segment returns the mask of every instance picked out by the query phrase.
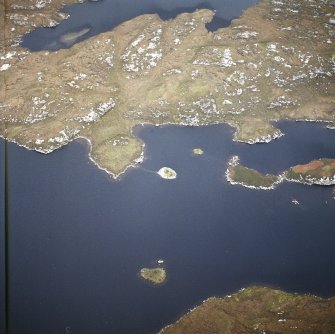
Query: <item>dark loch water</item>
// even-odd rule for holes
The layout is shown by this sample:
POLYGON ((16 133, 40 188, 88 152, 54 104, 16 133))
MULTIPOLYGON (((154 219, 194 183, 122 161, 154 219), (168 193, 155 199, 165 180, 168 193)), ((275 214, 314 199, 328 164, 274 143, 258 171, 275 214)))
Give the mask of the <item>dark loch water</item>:
POLYGON ((62 22, 57 27, 49 29, 43 28, 37 29, 23 38, 22 46, 26 47, 34 51, 45 49, 56 50, 72 46, 69 44, 67 45, 61 42, 61 36, 67 33, 80 31, 86 28, 90 28, 89 32, 76 40, 76 43, 99 33, 107 31, 127 20, 143 14, 158 13, 162 19, 170 19, 183 12, 192 12, 199 8, 207 8, 216 10, 216 14, 212 23, 208 24, 207 28, 212 31, 229 24, 232 19, 240 16, 241 12, 246 8, 257 2, 257 0, 210 0, 206 1, 198 0, 171 0, 167 1, 161 0, 143 0, 139 1, 129 0, 104 0, 96 2, 89 2, 82 4, 77 4, 65 7, 63 11, 69 13, 71 18, 62 22))
MULTIPOLYGON (((224 177, 227 162, 231 155, 239 155, 243 164, 267 172, 280 172, 292 165, 323 157, 335 158, 335 131, 327 130, 322 124, 282 122, 280 126, 287 136, 267 145, 249 145, 231 142, 232 129, 226 125, 196 128, 186 127, 154 127, 136 128, 146 145, 146 159, 140 168, 132 170, 116 182, 87 159, 88 148, 85 142, 77 141, 47 156, 28 151, 13 144, 9 144, 10 188, 11 306, 12 334, 52 334, 67 333, 90 334, 142 334, 154 333, 209 296, 228 294, 251 284, 269 285, 290 291, 305 292, 326 296, 335 295, 335 212, 334 187, 310 187, 297 184, 284 183, 274 191, 257 191, 229 185, 224 177), (164 259, 169 278, 164 285, 155 287, 140 279, 137 274, 141 267, 155 266, 158 259, 164 259), (153 173, 163 166, 170 166, 178 172, 177 180, 165 181, 153 173), (196 158, 191 152, 194 147, 201 147, 206 153, 196 158), (297 199, 301 205, 293 205, 292 199, 297 199)), ((143 0, 137 3, 129 0, 119 1, 104 0, 100 2, 66 7, 72 18, 51 29, 38 29, 25 37, 23 44, 33 50, 65 48, 60 41, 61 35, 90 26, 91 30, 84 38, 109 29, 121 22, 143 13, 158 13, 165 19, 185 10, 190 11, 196 8, 216 8, 218 17, 210 29, 215 29, 241 14, 242 9, 256 2, 251 0, 171 1, 143 0)), ((3 212, 3 191, 1 191, 0 208, 3 212)), ((0 141, 1 161, 3 156, 3 142, 0 141)), ((3 176, 3 162, 0 171, 3 176)))
POLYGON ((305 292, 326 296, 335 295, 335 217, 334 188, 285 183, 273 191, 259 191, 231 185, 225 181, 224 174, 229 157, 234 154, 241 156, 241 162, 266 172, 279 172, 294 164, 322 157, 335 158, 335 131, 325 129, 321 124, 284 122, 279 126, 287 135, 271 144, 249 145, 231 142, 232 129, 224 125, 198 128, 169 126, 161 128, 153 127, 138 128, 139 135, 146 143, 146 159, 140 168, 131 170, 119 181, 114 181, 105 173, 97 169, 87 158, 88 146, 83 142, 77 141, 58 151, 46 156, 10 144, 10 164, 12 324, 14 334, 71 333, 154 333, 208 296, 227 294, 251 284, 269 285, 290 291, 305 292), (156 259, 164 259, 169 279, 163 286, 152 287, 136 275, 141 267, 155 265, 156 259), (166 181, 152 172, 169 165, 179 173, 176 180, 166 181), (191 154, 193 147, 202 147, 206 153, 198 158, 191 154), (301 205, 294 205, 291 199, 297 199, 301 205))

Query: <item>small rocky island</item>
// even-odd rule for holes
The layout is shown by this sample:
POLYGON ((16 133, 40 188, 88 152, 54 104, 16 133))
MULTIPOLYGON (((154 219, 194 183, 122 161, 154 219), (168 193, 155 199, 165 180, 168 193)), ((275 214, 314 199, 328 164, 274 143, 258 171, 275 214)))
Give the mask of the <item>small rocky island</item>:
POLYGON ((259 189, 273 189, 278 184, 285 180, 291 182, 297 182, 309 185, 335 185, 335 159, 324 159, 314 160, 306 164, 293 166, 288 170, 277 176, 268 174, 264 175, 253 169, 239 165, 239 157, 235 156, 230 159, 226 173, 226 177, 227 181, 234 185, 238 184, 248 188, 259 189))
POLYGON ((194 148, 192 152, 193 152, 194 155, 203 155, 204 153, 204 151, 200 148, 194 148))
POLYGON ((171 168, 167 167, 163 167, 157 172, 159 176, 165 179, 172 180, 170 179, 175 179, 177 177, 177 173, 171 168))
POLYGON ((270 288, 256 287, 245 288, 232 295, 221 298, 210 298, 171 325, 161 330, 159 334, 191 334, 195 333, 208 334, 218 333, 223 334, 277 333, 294 334, 321 333, 327 334, 331 333, 335 333, 335 298, 327 299, 323 299, 315 296, 307 295, 292 294, 270 288))
POLYGON ((156 267, 158 268, 151 268, 153 269, 146 268, 142 268, 140 271, 140 276, 144 279, 149 281, 154 284, 161 284, 165 282, 166 278, 166 272, 164 268, 156 267))

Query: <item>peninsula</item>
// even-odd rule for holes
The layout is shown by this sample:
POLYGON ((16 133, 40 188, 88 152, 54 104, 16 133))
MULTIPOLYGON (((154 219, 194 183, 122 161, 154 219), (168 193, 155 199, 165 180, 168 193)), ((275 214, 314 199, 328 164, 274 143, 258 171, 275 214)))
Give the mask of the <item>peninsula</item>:
MULTIPOLYGON (((234 139, 247 143, 268 142, 283 135, 274 122, 283 119, 329 122, 329 128, 334 127, 335 118, 334 109, 335 104, 334 91, 335 56, 334 41, 335 31, 333 5, 332 1, 264 0, 247 10, 228 27, 209 32, 205 25, 212 20, 214 12, 207 9, 181 14, 173 19, 165 21, 155 14, 142 15, 123 23, 111 31, 99 34, 63 50, 32 52, 19 46, 22 35, 37 27, 56 25, 68 16, 58 11, 60 7, 73 1, 8 0, 0 4, 1 15, 0 60, 1 91, 0 100, 0 136, 27 148, 43 153, 49 153, 78 138, 84 138, 90 143, 90 159, 115 178, 129 167, 143 161, 143 142, 131 131, 137 124, 171 124, 193 126, 227 123, 236 128, 234 139)), ((64 35, 64 40, 73 39, 74 35, 64 35)))
POLYGON ((181 318, 173 324, 161 330, 159 334, 191 334, 196 333, 209 334, 216 333, 225 334, 274 333, 297 334, 316 333, 322 333, 326 334, 335 332, 335 324, 333 320, 335 316, 335 298, 327 299, 323 299, 315 296, 292 294, 270 288, 256 287, 251 287, 222 298, 210 298, 181 318))

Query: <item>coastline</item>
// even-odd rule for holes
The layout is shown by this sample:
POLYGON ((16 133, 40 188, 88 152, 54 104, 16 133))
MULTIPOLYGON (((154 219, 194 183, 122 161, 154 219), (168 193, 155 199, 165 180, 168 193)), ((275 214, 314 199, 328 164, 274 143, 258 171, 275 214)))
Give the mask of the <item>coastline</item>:
MULTIPOLYGON (((246 188, 260 190, 273 190, 279 184, 285 181, 288 182, 293 182, 308 185, 332 186, 335 185, 335 174, 326 176, 322 175, 318 177, 314 177, 308 175, 304 177, 301 174, 294 178, 289 176, 289 172, 293 169, 299 165, 297 165, 292 167, 276 176, 274 175, 262 175, 257 171, 244 166, 239 164, 239 156, 232 156, 228 163, 228 167, 225 173, 226 180, 232 185, 240 185, 246 188), (231 173, 235 171, 230 169, 236 167, 240 167, 253 174, 257 173, 261 177, 265 178, 270 176, 278 179, 273 182, 271 186, 256 186, 250 183, 235 180, 231 173)), ((325 158, 321 159, 310 161, 307 165, 318 161, 324 163, 325 160, 330 161, 335 161, 335 159, 330 159, 325 158)), ((321 166, 324 167, 324 165, 321 166)))
MULTIPOLYGON (((327 321, 328 330, 334 327, 329 316, 332 312, 335 302, 335 297, 322 298, 313 294, 288 292, 269 286, 249 286, 227 295, 216 297, 209 297, 184 313, 175 321, 162 328, 157 334, 162 334, 167 333, 171 334, 184 332, 184 330, 191 333, 192 328, 200 330, 198 326, 204 326, 203 330, 210 334, 214 330, 224 333, 237 333, 236 329, 232 330, 231 325, 239 326, 241 320, 244 325, 241 329, 262 330, 262 333, 277 327, 288 333, 294 332, 290 330, 303 327, 310 328, 311 324, 315 325, 309 316, 304 316, 304 313, 295 312, 294 307, 300 306, 303 310, 310 305, 310 312, 318 315, 317 323, 319 326, 323 325, 323 319, 327 321), (268 304, 263 310, 264 314, 259 311, 254 314, 252 310, 248 321, 248 314, 244 314, 252 303, 257 307, 266 301, 268 297, 273 302, 269 309, 268 304), (323 312, 325 313, 324 319, 318 305, 317 310, 315 310, 314 303, 324 304, 323 312), (233 306, 241 303, 245 303, 245 307, 241 306, 241 319, 239 319, 239 308, 233 306), (254 294, 263 296, 253 301, 254 294), (265 313, 271 315, 272 321, 265 317, 265 313), (289 321, 285 330, 281 326, 289 321), (212 303, 214 308, 210 312, 212 303), (260 299, 265 296, 265 300, 260 299), (215 311, 216 315, 212 315, 215 311), (274 307, 274 304, 279 306, 274 307)), ((298 333, 305 333, 301 329, 298 333)))
MULTIPOLYGON (((20 84, 25 93, 22 97, 22 106, 16 104, 14 93, 8 90, 6 108, 2 119, 7 122, 10 140, 30 149, 46 154, 81 136, 91 140, 91 157, 96 164, 115 178, 137 163, 133 156, 139 149, 138 137, 132 137, 132 128, 138 124, 201 126, 216 124, 228 124, 236 129, 232 140, 250 144, 270 142, 283 136, 283 132, 272 125, 278 121, 288 119, 296 121, 326 122, 331 128, 335 121, 331 114, 327 113, 333 104, 329 87, 333 74, 328 68, 330 59, 326 53, 330 46, 319 42, 320 52, 316 50, 307 57, 305 52, 310 42, 302 43, 296 70, 308 71, 302 78, 288 77, 284 79, 280 77, 289 74, 291 45, 282 42, 282 37, 289 35, 294 39, 306 33, 299 24, 296 32, 287 32, 280 27, 288 22, 298 23, 295 17, 282 18, 274 15, 274 9, 283 11, 280 4, 261 1, 248 9, 228 26, 209 34, 204 24, 212 20, 214 11, 202 10, 177 16, 169 21, 162 20, 156 15, 143 15, 122 23, 110 31, 93 36, 88 40, 74 44, 72 48, 53 52, 28 52, 21 60, 20 53, 4 54, 1 58, 5 64, 2 71, 10 86, 20 78, 20 71, 24 72, 25 77, 37 77, 38 96, 33 96, 29 89, 31 82, 25 79, 20 84), (69 79, 61 77, 51 83, 52 69, 40 75, 44 65, 57 65, 59 57, 70 60, 67 69, 62 69, 69 79), (130 143, 129 148, 121 147, 108 151, 108 141, 115 136, 126 136, 130 143), (143 57, 143 53, 149 46, 142 41, 142 35, 152 39, 150 47, 150 57, 143 57), (91 67, 91 54, 104 55, 96 66, 91 67), (254 32, 244 31, 242 23, 250 19, 255 19, 250 28, 254 32), (203 84, 214 68, 217 74, 208 87, 203 84), (310 84, 312 79, 325 85, 324 91, 310 84), (262 30, 269 25, 277 33, 267 34, 262 30), (86 50, 88 43, 97 43, 89 55, 86 50), (96 158, 94 153, 100 156, 106 153, 107 164, 96 158), (150 99, 143 99, 141 91, 150 91, 150 99), (314 88, 317 98, 312 101, 307 100, 314 88), (264 38, 267 42, 264 50, 257 46, 264 38), (101 83, 95 88, 93 77, 98 76, 101 83), (31 63, 38 61, 41 68, 30 67, 31 63), (304 97, 298 92, 306 86, 307 91, 304 97), (269 63, 267 68, 259 61, 260 57, 269 63), (316 65, 322 60, 324 68, 322 72, 316 65), (86 96, 92 93, 94 87, 94 95, 85 103, 86 96), (123 42, 119 41, 119 34, 127 36, 123 42), (165 88, 168 98, 162 98, 162 92, 165 88), (218 84, 227 76, 226 85, 218 84), (177 39, 173 39, 177 31, 182 31, 177 39), (130 94, 130 98, 125 97, 124 88, 130 94), (119 159, 117 163, 113 162, 113 154, 119 159), (318 106, 318 113, 312 110, 314 105, 318 106), (153 87, 153 78, 159 79, 153 87), (170 72, 177 67, 181 69, 176 72, 170 72), (181 59, 182 53, 188 56, 181 59), (125 158, 120 162, 119 155, 125 158), (280 66, 282 72, 275 69, 280 66), (277 96, 277 90, 283 94, 277 96), (124 48, 128 51, 122 55, 124 48), (165 51, 170 47, 172 52, 165 51), (272 18, 270 22, 264 18, 272 18), (148 30, 148 24, 153 26, 148 30)), ((299 4, 300 9, 311 15, 309 4, 299 4)), ((332 27, 328 25, 322 29, 323 38, 332 27)), ((320 13, 328 8, 325 2, 320 8, 320 13)), ((320 23, 329 19, 320 17, 320 23)), ((53 9, 57 0, 50 5, 53 9)), ((311 29, 318 28, 311 24, 311 29)))

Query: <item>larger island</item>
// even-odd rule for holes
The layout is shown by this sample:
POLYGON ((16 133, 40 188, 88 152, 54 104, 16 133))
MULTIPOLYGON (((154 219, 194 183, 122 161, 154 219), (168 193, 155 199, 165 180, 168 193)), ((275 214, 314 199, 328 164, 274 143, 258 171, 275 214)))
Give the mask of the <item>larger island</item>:
POLYGON ((264 175, 253 169, 240 165, 238 156, 235 156, 230 159, 226 173, 226 177, 227 181, 234 185, 238 184, 248 188, 265 190, 272 189, 278 184, 285 180, 291 182, 296 182, 309 185, 322 185, 326 186, 335 185, 335 159, 324 159, 314 160, 306 164, 293 166, 279 175, 272 175, 268 174, 264 175))
POLYGON ((199 307, 192 310, 175 323, 161 330, 160 334, 192 334, 196 333, 207 334, 219 333, 222 334, 249 334, 253 333, 290 334, 310 334, 315 333, 326 334, 335 333, 335 298, 325 299, 309 295, 301 295, 289 293, 275 289, 259 287, 251 287, 222 298, 210 298, 202 303, 199 307))
POLYGON ((78 138, 85 138, 90 144, 90 159, 116 178, 130 166, 142 161, 144 144, 133 132, 134 125, 143 124, 173 124, 193 126, 226 123, 236 128, 235 140, 251 143, 267 142, 282 135, 273 122, 281 119, 325 121, 334 126, 334 81, 335 57, 334 44, 335 27, 332 1, 283 0, 279 1, 264 0, 247 10, 227 28, 209 32, 205 25, 213 19, 214 11, 205 9, 179 15, 175 19, 164 21, 157 15, 142 15, 120 25, 111 31, 100 34, 66 49, 54 52, 44 51, 33 53, 19 45, 21 36, 38 26, 53 26, 67 17, 56 10, 73 1, 28 1, 10 0, 2 3, 0 9, 5 15, 1 15, 0 59, 1 91, 0 105, 1 137, 38 152, 49 153, 78 138))

